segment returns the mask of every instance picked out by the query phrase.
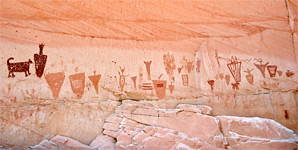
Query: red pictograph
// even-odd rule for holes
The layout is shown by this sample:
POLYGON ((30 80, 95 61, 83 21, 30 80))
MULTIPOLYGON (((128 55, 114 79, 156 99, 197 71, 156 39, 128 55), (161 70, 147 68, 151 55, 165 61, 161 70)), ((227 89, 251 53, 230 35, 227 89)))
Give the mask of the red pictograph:
POLYGON ((147 76, 148 80, 152 80, 151 79, 150 66, 152 62, 153 61, 144 61, 145 66, 146 64, 147 76))
POLYGON ((255 64, 254 62, 254 64, 260 71, 263 77, 264 79, 265 77, 265 70, 266 66, 270 63, 268 62, 264 64, 263 65, 261 60, 260 63, 261 64, 255 64))
POLYGON ((59 72, 57 73, 50 73, 45 75, 46 82, 47 82, 52 92, 54 98, 58 98, 59 92, 60 94, 61 87, 64 81, 65 77, 64 73, 63 72, 59 72))
POLYGON ((121 73, 118 71, 119 77, 119 83, 121 91, 123 91, 125 83, 125 74, 124 76, 125 66, 123 69, 120 67, 119 66, 121 73))
POLYGON ((232 56, 230 60, 229 60, 227 65, 236 83, 242 82, 241 81, 241 65, 242 63, 236 56, 232 56))
POLYGON ((214 88, 213 89, 214 83, 216 81, 212 80, 208 80, 208 83, 211 87, 212 92, 214 88))
POLYGON ((196 65, 196 70, 198 74, 200 71, 201 60, 197 60, 196 65))
POLYGON ((98 84, 101 77, 100 73, 99 75, 96 75, 96 71, 94 71, 94 75, 90 76, 87 77, 91 80, 91 81, 94 87, 97 94, 98 94, 98 84))
POLYGON ((243 71, 249 74, 245 76, 247 77, 246 78, 248 82, 249 82, 252 86, 254 81, 254 77, 251 73, 252 70, 255 70, 253 69, 248 69, 247 67, 247 71, 243 71))
POLYGON ((69 76, 70 84, 71 84, 71 88, 74 94, 76 94, 77 98, 79 98, 79 99, 83 96, 84 92, 85 84, 85 73, 77 73, 79 74, 74 74, 69 76))
POLYGON ((288 70, 287 69, 286 76, 289 77, 290 77, 294 75, 294 73, 292 71, 288 70))
POLYGON ((267 69, 269 73, 270 77, 275 77, 276 75, 277 70, 277 66, 275 65, 269 65, 268 64, 267 69))
POLYGON ((189 83, 188 79, 189 81, 188 76, 189 75, 182 75, 182 78, 183 86, 188 86, 188 81, 189 83))

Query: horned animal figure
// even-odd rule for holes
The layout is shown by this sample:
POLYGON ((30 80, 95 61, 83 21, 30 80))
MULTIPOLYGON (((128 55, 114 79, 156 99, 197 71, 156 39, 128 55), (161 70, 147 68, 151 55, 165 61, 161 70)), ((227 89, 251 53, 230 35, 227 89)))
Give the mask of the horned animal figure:
POLYGON ((12 77, 13 78, 15 77, 14 72, 23 72, 25 73, 25 77, 26 77, 31 74, 29 70, 30 70, 30 64, 34 63, 31 60, 30 58, 27 62, 20 62, 14 63, 10 63, 10 60, 14 60, 13 56, 12 58, 11 56, 7 61, 8 70, 9 72, 8 77, 12 77))

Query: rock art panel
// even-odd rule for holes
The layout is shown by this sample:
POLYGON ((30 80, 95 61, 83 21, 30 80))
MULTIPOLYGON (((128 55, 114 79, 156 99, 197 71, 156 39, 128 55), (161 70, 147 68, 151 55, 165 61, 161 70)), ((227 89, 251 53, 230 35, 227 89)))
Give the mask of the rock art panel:
POLYGON ((71 84, 71 88, 73 92, 77 97, 78 98, 80 99, 84 94, 85 84, 85 73, 77 73, 79 74, 74 74, 69 76, 70 84, 71 84))
POLYGON ((37 77, 40 77, 38 78, 42 77, 43 73, 44 73, 44 69, 47 61, 47 55, 44 55, 43 52, 44 45, 43 43, 39 45, 39 54, 34 54, 34 56, 35 68, 37 77))
POLYGON ((101 76, 100 74, 98 75, 97 76, 95 71, 94 70, 94 75, 90 76, 87 77, 91 80, 91 81, 94 87, 97 94, 98 94, 98 84, 100 80, 101 76))
MULTIPOLYGON (((34 142, 31 130, 47 136, 52 133, 75 136, 71 137, 85 143, 91 143, 89 139, 82 135, 101 131, 102 121, 107 116, 91 115, 93 111, 106 114, 114 109, 110 101, 116 102, 131 98, 138 100, 146 99, 149 104, 162 106, 166 109, 173 108, 176 103, 203 103, 212 105, 216 107, 217 115, 238 115, 251 117, 256 116, 272 118, 282 118, 281 123, 298 131, 297 126, 296 108, 295 101, 297 97, 297 54, 297 30, 292 28, 297 21, 297 0, 282 0, 268 1, 264 0, 242 1, 229 0, 225 1, 204 1, 198 0, 176 1, 85 1, 62 1, 56 2, 11 0, 2 2, 0 12, 1 16, 0 65, 0 106, 4 109, 11 106, 17 109, 38 106, 41 110, 46 107, 50 108, 38 115, 33 113, 32 117, 12 126, 15 117, 21 120, 22 116, 21 110, 12 111, 12 116, 8 117, 4 114, 6 110, 0 110, 0 117, 9 120, 0 119, 1 124, 0 131, 1 139, 14 139, 4 137, 1 133, 5 131, 7 137, 27 137, 34 142), (80 102, 76 102, 70 86, 60 91, 66 76, 80 72, 72 72, 76 66, 80 66, 80 70, 88 76, 87 88, 80 102), (16 78, 7 78, 6 60, 11 56, 15 58, 11 63, 27 61, 30 57, 35 64, 35 68, 31 68, 30 72, 36 73, 36 77, 25 78, 23 73, 14 72, 10 75, 16 78), (170 100, 150 100, 158 94, 152 80, 157 79, 157 75, 163 73, 168 75, 160 81, 166 81, 164 97, 170 100), (285 101, 290 98, 285 97, 284 105, 290 105, 291 109, 270 102, 267 98, 276 91, 293 94, 293 102, 285 101), (96 100, 100 106, 92 111, 87 107, 70 109, 75 113, 72 117, 69 112, 64 115, 58 114, 54 106, 94 105, 96 100), (227 67, 227 59, 232 57, 240 58, 241 66, 239 70, 227 67), (42 77, 51 78, 49 72, 55 73, 63 70, 64 74, 54 79, 54 85, 50 85, 51 80, 46 79, 49 85, 49 90, 42 77), (277 65, 277 76, 270 78, 268 71, 268 65, 277 65), (102 77, 89 78, 94 68, 103 71, 102 77), (98 85, 103 87, 104 95, 95 98, 92 83, 98 94, 98 85), (59 116, 52 118, 48 117, 44 120, 51 120, 50 125, 40 124, 45 113, 49 116, 59 116), (85 116, 90 116, 91 120, 85 121, 83 126, 71 124, 82 123, 74 118, 90 118, 85 116), (41 42, 46 43, 46 47, 42 47, 44 54, 38 53, 37 46, 41 42), (236 74, 240 71, 240 80, 247 81, 237 82, 231 70, 236 74), (180 63, 184 55, 191 64, 180 63), (119 70, 119 66, 126 67, 125 74, 119 70), (48 90, 52 91, 54 97, 64 99, 58 100, 53 99, 48 90), (180 79, 182 75, 187 75, 187 80, 180 79), (255 68, 251 73, 244 71, 248 69, 255 68), (89 132, 90 127, 95 127, 94 132, 89 132), (121 74, 124 79, 126 83, 121 83, 121 74), (39 107, 40 101, 47 106, 39 107), (253 58, 262 57, 263 61, 253 58), (80 114, 88 114, 84 116, 76 117, 80 114), (218 55, 227 58, 222 60, 218 55), (125 75, 133 75, 127 79, 125 75), (35 53, 39 58, 32 57, 35 53), (174 83, 174 77, 179 81, 174 83), (210 93, 210 88, 216 92, 210 93), (251 59, 247 63, 244 59, 251 59), (214 80, 213 87, 210 80, 214 80), (90 126, 84 125, 90 122, 90 126), (131 92, 133 88, 138 89, 131 92), (164 9, 155 9, 160 7, 164 9)), ((175 131, 167 131, 168 127, 159 127, 155 126, 140 133, 136 133, 137 137, 144 136, 150 137, 139 141, 147 146, 157 144, 179 149, 201 149, 205 142, 183 136, 175 131), (168 133, 172 137, 162 136, 166 134, 157 134, 156 129, 162 133, 168 133), (192 142, 200 146, 190 146, 192 142), (167 144, 168 139, 175 139, 167 144), (171 147, 173 143, 178 144, 171 147)), ((173 115, 185 117, 186 112, 179 110, 176 114, 166 113, 167 117, 173 115)), ((172 123, 185 129, 187 123, 173 121, 172 123)), ((119 138, 124 143, 127 135, 123 133, 119 138)), ((189 111, 188 115, 195 117, 194 113, 189 111)), ((147 120, 143 116, 138 119, 147 120)), ((213 135, 210 139, 215 140, 213 135)), ((283 101, 277 98, 278 102, 283 101)), ((245 140, 240 141, 246 144, 245 140)), ((133 135, 133 131, 128 134, 133 135)))
POLYGON ((52 92, 54 98, 58 98, 61 88, 62 85, 64 81, 65 77, 64 73, 63 72, 60 72, 56 73, 50 73, 45 75, 46 82, 47 82, 52 92))
POLYGON ((25 73, 25 77, 26 77, 31 74, 30 71, 30 64, 34 63, 31 60, 30 58, 29 60, 25 62, 21 62, 11 63, 10 61, 15 59, 13 57, 10 57, 7 61, 8 73, 8 77, 12 77, 13 78, 15 77, 14 72, 23 72, 25 73))

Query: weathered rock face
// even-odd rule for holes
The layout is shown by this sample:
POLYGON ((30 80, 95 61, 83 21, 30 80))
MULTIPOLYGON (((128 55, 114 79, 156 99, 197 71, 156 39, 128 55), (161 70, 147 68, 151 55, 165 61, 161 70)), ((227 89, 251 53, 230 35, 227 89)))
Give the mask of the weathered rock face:
POLYGON ((19 146, 15 146, 9 149, 10 150, 26 150, 30 149, 37 150, 97 150, 95 149, 104 150, 114 150, 115 148, 115 140, 112 138, 101 134, 94 139, 90 145, 87 145, 83 144, 76 140, 66 137, 58 135, 54 137, 50 140, 44 140, 42 141, 38 144, 34 146, 26 147, 19 146))
POLYGON ((298 148, 298 140, 297 142, 298 137, 292 131, 288 129, 276 122, 270 119, 254 118, 235 117, 229 116, 219 116, 218 119, 220 120, 222 129, 224 135, 227 139, 230 147, 233 149, 293 149, 298 148))
MULTIPOLYGON (((157 130, 163 131, 169 129, 173 130, 172 137, 177 141, 180 131, 187 135, 189 139, 196 138, 208 141, 207 145, 222 148, 223 140, 217 124, 219 119, 210 116, 209 107, 182 105, 176 107, 177 104, 185 103, 207 105, 213 108, 212 115, 226 115, 248 117, 259 117, 271 119, 298 133, 298 92, 298 41, 297 10, 298 0, 290 0, 218 1, 214 0, 206 1, 197 0, 177 1, 166 0, 140 1, 100 1, 95 0, 83 1, 61 1, 3 0, 0 7, 1 18, 0 65, 0 145, 7 147, 36 145, 45 139, 49 140, 59 134, 77 140, 84 144, 89 144, 101 132, 105 120, 122 100, 129 99, 144 101, 144 106, 132 104, 137 110, 130 108, 122 113, 123 109, 117 107, 116 112, 124 115, 133 112, 132 116, 125 116, 148 125, 158 126, 157 130), (208 123, 213 125, 204 130, 189 130, 180 126, 186 121, 195 120, 185 126, 192 129, 198 124, 208 123), (216 139, 206 136, 211 129, 216 139), (174 109, 170 113, 165 109, 174 109), (156 115, 161 117, 156 121, 156 115), (202 133, 200 137, 197 133, 202 133)), ((180 144, 181 149, 186 144, 180 144)))
POLYGON ((258 118, 251 118, 227 116, 217 116, 215 117, 203 114, 211 111, 210 107, 197 105, 179 105, 174 109, 162 109, 145 105, 141 103, 130 101, 125 101, 119 106, 115 108, 115 113, 107 118, 103 127, 104 129, 103 133, 113 137, 117 139, 116 148, 119 149, 222 149, 226 148, 233 149, 291 149, 298 148, 298 138, 296 134, 273 120, 258 118))
POLYGON ((28 108, 22 108, 25 106, 20 106, 8 107, 2 108, 0 112, 2 117, 0 123, 1 121, 1 125, 0 134, 1 140, 0 145, 7 147, 10 147, 16 145, 26 146, 35 145, 45 138, 49 140, 56 135, 67 135, 72 138, 77 139, 84 143, 89 143, 98 135, 102 132, 101 125, 105 118, 110 115, 113 110, 113 107, 117 106, 118 102, 101 102, 85 104, 81 104, 73 102, 66 102, 69 104, 62 104, 65 102, 58 102, 54 102, 38 106, 32 106, 28 108), (21 136, 14 136, 19 135, 21 136))
POLYGON ((54 149, 69 149, 69 150, 73 149, 80 150, 78 149, 90 150, 94 150, 94 148, 87 146, 77 141, 70 138, 69 138, 62 136, 58 136, 60 135, 56 136, 52 139, 50 141, 46 140, 42 141, 39 145, 33 146, 32 149, 54 149))
MULTIPOLYGON (((203 115, 199 112, 201 112, 207 109, 208 110, 204 112, 211 112, 209 107, 196 107, 188 107, 188 105, 179 105, 182 109, 178 108, 169 110, 163 109, 159 109, 152 107, 147 106, 131 101, 124 101, 121 106, 115 108, 115 114, 107 118, 105 123, 103 127, 104 131, 103 133, 111 136, 115 138, 119 139, 125 138, 126 140, 130 139, 123 148, 128 148, 129 144, 134 144, 134 139, 140 136, 141 137, 146 135, 139 135, 138 131, 139 132, 145 132, 147 135, 152 129, 152 134, 157 134, 156 137, 154 138, 159 138, 157 135, 164 136, 163 132, 167 133, 167 129, 170 129, 170 132, 174 139, 179 141, 182 139, 174 132, 185 134, 191 138, 195 138, 200 141, 204 141, 211 145, 223 148, 224 146, 224 141, 223 136, 220 131, 220 127, 216 118, 207 115, 203 115), (150 126, 156 126, 162 128, 153 128, 150 126), (144 127, 147 130, 143 131, 144 127)), ((173 147, 177 141, 172 141, 172 144, 166 145, 164 149, 168 149, 173 147)), ((136 143, 135 146, 137 146, 141 143, 136 143)), ((168 141, 167 136, 165 140, 168 141)))
POLYGON ((90 147, 92 147, 96 149, 105 150, 111 150, 115 149, 115 139, 112 138, 108 136, 102 135, 100 135, 98 136, 94 139, 90 145, 90 147))
MULTIPOLYGON (((106 119, 103 127, 105 135, 99 135, 92 141, 90 145, 85 145, 73 139, 61 136, 56 136, 50 140, 43 140, 39 145, 28 147, 31 149, 87 149, 109 150, 114 149, 122 150, 129 149, 143 149, 147 150, 156 149, 172 149, 183 150, 200 149, 204 150, 211 149, 289 149, 298 149, 298 136, 292 131, 273 120, 260 118, 256 117, 252 118, 228 116, 214 116, 206 115, 211 113, 212 109, 208 106, 200 105, 180 104, 174 109, 163 109, 139 102, 125 100, 121 105, 116 107, 115 113, 110 116, 106 119)), ((23 147, 14 147, 11 149, 27 149, 23 147)))

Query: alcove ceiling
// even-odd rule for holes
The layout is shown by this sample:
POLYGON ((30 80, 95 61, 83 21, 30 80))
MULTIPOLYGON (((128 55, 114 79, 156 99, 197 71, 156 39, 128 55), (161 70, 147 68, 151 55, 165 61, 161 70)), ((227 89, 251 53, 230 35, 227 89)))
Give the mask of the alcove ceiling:
POLYGON ((180 41, 201 38, 235 38, 253 35, 268 30, 274 30, 290 32, 289 26, 284 26, 288 21, 286 4, 284 0, 280 0, 268 2, 263 0, 246 1, 190 0, 185 1, 159 0, 146 0, 142 1, 132 0, 118 1, 120 0, 90 0, 86 1, 78 0, 69 0, 65 1, 57 0, 47 0, 43 1, 33 0, 1 0, 1 40, 7 40, 15 42, 35 43, 46 42, 53 44, 61 44, 63 40, 67 39, 70 43, 80 43, 82 38, 90 40, 94 39, 101 40, 108 40, 132 42, 180 41))

